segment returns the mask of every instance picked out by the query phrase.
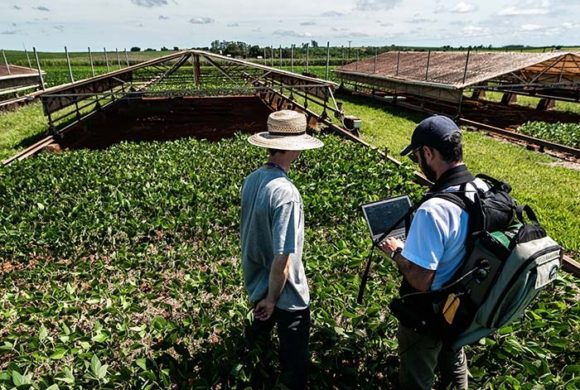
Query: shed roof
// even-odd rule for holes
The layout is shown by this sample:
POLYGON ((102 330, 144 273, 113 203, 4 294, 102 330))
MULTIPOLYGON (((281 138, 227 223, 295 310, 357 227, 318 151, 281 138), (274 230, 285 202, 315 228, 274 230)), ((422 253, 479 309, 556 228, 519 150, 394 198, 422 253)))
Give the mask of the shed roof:
POLYGON ((529 53, 505 52, 434 52, 386 52, 374 57, 342 66, 336 70, 336 74, 354 74, 416 84, 427 84, 444 88, 460 89, 496 79, 510 83, 565 84, 577 85, 580 81, 580 53, 569 52, 529 53))
POLYGON ((0 65, 0 80, 15 78, 23 77, 38 76, 38 70, 26 67, 14 65, 9 65, 8 67, 5 65, 0 65))

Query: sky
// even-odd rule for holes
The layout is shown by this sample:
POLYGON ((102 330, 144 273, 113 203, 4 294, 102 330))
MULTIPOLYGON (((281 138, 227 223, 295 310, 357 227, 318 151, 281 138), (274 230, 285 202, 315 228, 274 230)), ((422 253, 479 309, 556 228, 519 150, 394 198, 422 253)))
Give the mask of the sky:
POLYGON ((40 51, 63 51, 65 44, 70 51, 82 51, 91 48, 121 49, 136 46, 143 48, 178 47, 208 47, 213 40, 231 40, 261 45, 288 46, 316 40, 322 46, 328 41, 333 46, 405 45, 410 46, 457 46, 480 45, 497 47, 512 44, 521 44, 533 46, 580 45, 580 0, 430 0, 297 0, 289 1, 171 0, 0 0, 0 49, 16 50, 35 47, 40 51))

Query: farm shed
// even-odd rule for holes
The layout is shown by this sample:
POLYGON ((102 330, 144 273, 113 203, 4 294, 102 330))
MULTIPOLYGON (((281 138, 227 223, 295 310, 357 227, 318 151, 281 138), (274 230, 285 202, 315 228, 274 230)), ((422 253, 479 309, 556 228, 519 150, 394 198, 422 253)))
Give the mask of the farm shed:
POLYGON ((21 91, 38 88, 41 84, 40 77, 38 70, 26 67, 7 64, 5 65, 0 65, 0 100, 2 100, 6 97, 10 97, 21 91))
POLYGON ((479 95, 479 91, 492 90, 504 92, 507 103, 514 94, 531 95, 544 98, 544 105, 551 100, 580 101, 580 54, 570 52, 530 53, 504 53, 482 52, 473 53, 469 52, 386 52, 371 58, 345 65, 334 71, 343 83, 354 84, 355 89, 360 87, 395 95, 403 95, 455 104, 460 109, 465 89, 473 89, 475 98, 479 95))

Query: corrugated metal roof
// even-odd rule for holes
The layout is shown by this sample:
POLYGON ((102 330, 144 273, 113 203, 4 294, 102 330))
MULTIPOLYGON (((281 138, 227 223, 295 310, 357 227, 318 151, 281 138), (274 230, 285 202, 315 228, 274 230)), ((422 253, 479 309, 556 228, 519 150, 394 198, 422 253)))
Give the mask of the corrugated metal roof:
POLYGON ((38 75, 38 71, 31 68, 14 65, 9 65, 9 68, 5 65, 0 65, 0 79, 6 79, 22 77, 26 77, 38 75))
POLYGON ((336 69, 337 74, 348 73, 388 79, 401 82, 424 83, 432 86, 437 85, 446 88, 460 89, 516 72, 523 70, 531 74, 556 77, 565 76, 577 83, 580 79, 580 57, 579 53, 563 52, 535 53, 497 52, 471 52, 467 61, 467 52, 386 52, 374 57, 349 64, 336 69), (467 72, 464 70, 467 62, 467 72))

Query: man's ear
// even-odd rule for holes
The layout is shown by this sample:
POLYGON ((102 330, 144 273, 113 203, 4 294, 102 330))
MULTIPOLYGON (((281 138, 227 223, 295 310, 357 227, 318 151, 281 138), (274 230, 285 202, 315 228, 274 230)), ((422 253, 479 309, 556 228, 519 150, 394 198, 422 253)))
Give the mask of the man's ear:
POLYGON ((431 161, 434 157, 435 156, 435 152, 434 149, 428 146, 423 146, 423 153, 427 161, 431 161))

